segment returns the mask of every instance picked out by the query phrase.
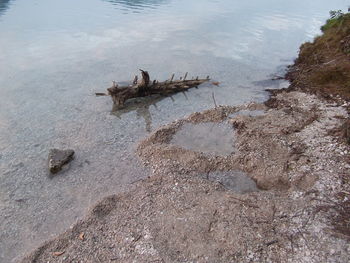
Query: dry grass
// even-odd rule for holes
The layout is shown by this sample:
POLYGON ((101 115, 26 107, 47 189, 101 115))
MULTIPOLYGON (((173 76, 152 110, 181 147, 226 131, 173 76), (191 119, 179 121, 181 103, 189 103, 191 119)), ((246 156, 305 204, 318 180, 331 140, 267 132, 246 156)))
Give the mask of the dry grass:
POLYGON ((330 201, 326 204, 318 207, 316 211, 320 211, 329 212, 329 219, 332 225, 332 230, 336 236, 350 241, 350 200, 345 196, 349 196, 350 193, 344 191, 337 194, 337 201, 330 201))
POLYGON ((338 203, 332 206, 332 208, 335 212, 335 216, 332 219, 333 228, 335 232, 341 234, 342 236, 350 241, 350 200, 344 200, 346 201, 341 201, 338 203))

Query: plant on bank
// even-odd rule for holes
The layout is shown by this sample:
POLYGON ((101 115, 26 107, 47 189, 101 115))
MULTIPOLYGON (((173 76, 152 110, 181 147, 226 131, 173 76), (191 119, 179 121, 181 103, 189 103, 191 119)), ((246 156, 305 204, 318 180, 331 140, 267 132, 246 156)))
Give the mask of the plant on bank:
MULTIPOLYGON (((331 28, 335 27, 336 26, 341 26, 344 20, 350 16, 350 13, 345 13, 341 10, 332 10, 328 13, 330 14, 330 18, 327 20, 326 24, 321 27, 322 32, 324 32, 331 28)), ((350 7, 349 6, 348 11, 350 11, 350 7)))

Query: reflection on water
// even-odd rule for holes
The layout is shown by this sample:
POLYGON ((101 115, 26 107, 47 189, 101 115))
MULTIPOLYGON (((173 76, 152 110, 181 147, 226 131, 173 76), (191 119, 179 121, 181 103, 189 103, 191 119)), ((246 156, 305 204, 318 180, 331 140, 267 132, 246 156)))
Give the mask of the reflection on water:
POLYGON ((146 9, 153 9, 161 5, 162 4, 168 3, 170 0, 103 0, 111 3, 114 5, 126 8, 128 11, 129 9, 136 13, 140 12, 146 9))
POLYGON ((180 130, 175 133, 170 143, 177 146, 181 147, 185 149, 196 151, 211 155, 227 156, 234 152, 234 131, 231 126, 225 123, 216 123, 209 122, 205 123, 201 123, 197 124, 190 123, 186 123, 182 126, 180 130))
POLYGON ((265 88, 274 89, 286 88, 288 87, 288 83, 286 83, 284 79, 264 79, 266 80, 253 81, 252 84, 258 86, 265 88))
POLYGON ((113 105, 112 111, 111 113, 115 116, 117 116, 121 120, 122 116, 128 113, 132 112, 136 112, 138 118, 142 117, 145 123, 145 129, 147 132, 151 132, 152 128, 152 117, 150 109, 151 105, 156 111, 157 109, 157 102, 159 102, 167 97, 156 95, 154 96, 134 99, 126 102, 126 103, 122 109, 118 108, 118 106, 117 105, 113 105))
POLYGON ((9 7, 10 1, 12 0, 0 0, 0 16, 5 13, 5 12, 9 7))
MULTIPOLYGON (((123 108, 119 109, 117 105, 113 105, 111 113, 115 116, 122 120, 122 116, 128 113, 132 112, 136 112, 138 118, 142 118, 145 123, 145 131, 150 132, 152 131, 152 121, 151 106, 154 110, 158 111, 157 103, 162 101, 166 99, 170 99, 171 101, 168 100, 169 107, 171 107, 175 101, 174 95, 169 95, 165 96, 159 95, 154 95, 149 97, 139 98, 127 101, 123 108)), ((186 93, 188 91, 180 93, 188 100, 186 93)))
POLYGON ((0 262, 9 262, 43 241, 51 238, 64 230, 85 214, 87 209, 104 196, 124 190, 133 181, 148 175, 148 171, 140 165, 133 152, 138 141, 145 137, 148 131, 193 113, 214 107, 212 96, 214 90, 217 104, 237 105, 253 100, 262 101, 266 96, 264 89, 283 85, 282 83, 265 81, 269 76, 292 62, 301 42, 310 39, 319 33, 319 27, 327 17, 329 10, 346 8, 348 0, 304 0, 284 1, 282 6, 280 0, 170 0, 138 1, 64 0, 6 1, 0 0, 0 13, 9 10, 0 19, 0 253, 0 262), (154 79, 167 79, 172 72, 181 77, 188 71, 191 75, 210 76, 221 82, 220 87, 205 86, 174 95, 170 98, 151 98, 130 103, 127 109, 111 114, 112 100, 107 97, 96 98, 93 93, 106 90, 112 80, 123 81, 138 73, 139 67, 149 71, 154 79), (47 156, 49 148, 73 148, 77 154, 69 170, 51 179, 47 178, 47 156))

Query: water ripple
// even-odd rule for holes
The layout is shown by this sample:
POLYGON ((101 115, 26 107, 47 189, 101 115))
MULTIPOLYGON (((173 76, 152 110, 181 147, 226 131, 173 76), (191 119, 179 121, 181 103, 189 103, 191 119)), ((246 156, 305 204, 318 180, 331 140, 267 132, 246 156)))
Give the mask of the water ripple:
POLYGON ((9 8, 12 1, 10 0, 0 0, 0 16, 4 14, 8 8, 9 8))
POLYGON ((123 11, 130 11, 134 13, 140 13, 145 10, 150 9, 156 9, 160 6, 169 2, 169 0, 102 0, 108 2, 115 6, 119 9, 123 11))

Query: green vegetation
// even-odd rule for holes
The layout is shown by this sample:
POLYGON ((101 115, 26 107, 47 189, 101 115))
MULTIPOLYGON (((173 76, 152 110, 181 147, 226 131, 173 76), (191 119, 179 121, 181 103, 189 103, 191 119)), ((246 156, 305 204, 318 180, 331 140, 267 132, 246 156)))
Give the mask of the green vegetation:
POLYGON ((344 13, 340 10, 336 10, 338 11, 330 11, 330 19, 327 20, 326 24, 321 27, 322 32, 324 32, 332 28, 337 27, 337 28, 341 27, 344 22, 345 19, 349 20, 350 18, 350 13, 344 13))

